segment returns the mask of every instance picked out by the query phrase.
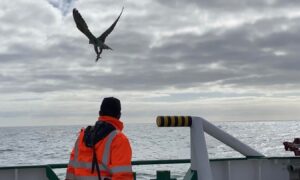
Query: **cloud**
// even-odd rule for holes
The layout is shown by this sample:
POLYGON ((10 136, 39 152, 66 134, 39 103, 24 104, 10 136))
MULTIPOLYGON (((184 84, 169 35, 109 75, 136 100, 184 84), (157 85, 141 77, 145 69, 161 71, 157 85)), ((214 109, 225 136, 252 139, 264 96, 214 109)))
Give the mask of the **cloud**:
POLYGON ((72 6, 73 8, 73 6, 76 1, 74 0, 48 0, 50 4, 54 7, 59 9, 62 13, 64 15, 66 15, 70 10, 72 6))
MULTIPOLYGON (((235 120, 244 113, 249 115, 249 119, 261 119, 245 109, 269 109, 265 112, 277 111, 280 107, 280 101, 294 103, 296 108, 300 106, 289 97, 298 98, 300 85, 298 79, 299 75, 299 10, 296 2, 271 1, 267 0, 259 1, 192 1, 188 2, 178 1, 106 1, 58 1, 54 0, 34 2, 26 1, 3 1, 0 5, 1 37, 0 62, 1 68, 0 75, 1 87, 0 121, 17 118, 24 114, 28 114, 28 124, 31 119, 37 119, 43 116, 49 116, 49 124, 51 118, 63 119, 64 114, 67 120, 74 118, 79 123, 81 118, 96 112, 101 98, 110 95, 114 95, 123 99, 128 113, 124 112, 125 116, 131 119, 139 119, 147 111, 148 120, 157 113, 170 112, 184 112, 196 114, 199 106, 207 117, 224 120, 230 115, 230 110, 241 111, 235 116, 235 120), (73 7, 79 9, 94 34, 100 35, 117 17, 124 4, 125 10, 115 29, 105 41, 114 51, 104 51, 98 64, 94 62, 96 55, 87 38, 75 27, 71 11, 73 7), (79 112, 82 103, 86 108, 79 112), (263 104, 262 97, 270 107, 263 104), (14 115, 15 107, 19 108, 18 112, 14 115), (215 109, 219 110, 219 115, 215 115, 215 109), (221 104, 228 100, 226 106, 221 104), (248 105, 254 101, 254 105, 248 105)), ((291 119, 292 115, 297 115, 297 111, 291 110, 291 116, 287 116, 288 109, 282 119, 291 119)), ((260 115, 267 119, 274 116, 260 115)))
POLYGON ((230 12, 234 11, 235 12, 239 11, 252 10, 256 11, 274 9, 284 9, 297 7, 300 3, 296 1, 290 1, 270 0, 251 0, 253 1, 245 0, 239 0, 241 1, 232 0, 224 1, 220 0, 216 0, 210 1, 211 0, 195 1, 190 1, 186 2, 178 0, 166 1, 161 0, 157 0, 157 2, 167 7, 175 8, 190 7, 196 6, 201 9, 208 9, 212 11, 216 11, 217 13, 222 12, 230 12))

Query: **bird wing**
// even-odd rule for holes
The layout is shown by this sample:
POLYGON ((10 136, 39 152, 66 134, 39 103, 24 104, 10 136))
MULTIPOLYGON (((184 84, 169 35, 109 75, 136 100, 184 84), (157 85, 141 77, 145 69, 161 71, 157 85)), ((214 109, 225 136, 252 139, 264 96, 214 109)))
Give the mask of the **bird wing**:
POLYGON ((90 41, 95 42, 97 41, 96 37, 91 33, 85 21, 82 17, 78 10, 74 8, 73 11, 73 17, 77 27, 81 32, 87 36, 90 41))
POLYGON ((113 30, 117 23, 123 12, 124 6, 121 11, 121 12, 118 17, 114 22, 105 32, 101 34, 102 35, 97 38, 98 39, 102 42, 104 43, 106 38, 113 30))

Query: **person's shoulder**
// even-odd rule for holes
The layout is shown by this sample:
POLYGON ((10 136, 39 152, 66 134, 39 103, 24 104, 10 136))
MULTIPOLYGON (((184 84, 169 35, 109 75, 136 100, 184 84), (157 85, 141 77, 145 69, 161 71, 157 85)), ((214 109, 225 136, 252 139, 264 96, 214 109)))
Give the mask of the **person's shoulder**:
POLYGON ((79 136, 83 134, 84 134, 86 128, 85 127, 81 127, 77 134, 79 136))
POLYGON ((116 133, 116 138, 119 139, 128 140, 127 136, 121 131, 118 131, 117 135, 116 133))
POLYGON ((78 133, 80 134, 84 132, 86 128, 85 127, 81 127, 78 133))
POLYGON ((117 146, 127 146, 125 147, 129 146, 130 148, 130 142, 126 135, 124 133, 120 131, 118 134, 117 132, 117 134, 113 140, 113 144, 117 146))

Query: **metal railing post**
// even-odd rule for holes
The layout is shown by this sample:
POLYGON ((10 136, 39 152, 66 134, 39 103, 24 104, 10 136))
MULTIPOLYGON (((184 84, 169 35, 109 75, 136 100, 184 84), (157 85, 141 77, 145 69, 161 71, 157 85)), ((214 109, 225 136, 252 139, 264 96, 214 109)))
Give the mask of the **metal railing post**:
POLYGON ((191 132, 191 170, 193 170, 197 171, 197 179, 200 180, 213 180, 212 175, 210 164, 208 157, 208 155, 205 138, 204 133, 203 124, 201 119, 195 118, 193 116, 192 121, 191 132))

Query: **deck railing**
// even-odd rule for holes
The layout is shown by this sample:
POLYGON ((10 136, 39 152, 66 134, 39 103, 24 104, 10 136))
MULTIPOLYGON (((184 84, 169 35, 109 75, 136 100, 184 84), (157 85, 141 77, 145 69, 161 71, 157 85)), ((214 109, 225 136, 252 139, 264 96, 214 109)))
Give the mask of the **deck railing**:
MULTIPOLYGON (((209 160, 213 170, 214 180, 267 180, 271 179, 276 180, 299 180, 300 170, 300 156, 294 157, 247 157, 231 158, 211 159, 209 160)), ((0 179, 11 180, 59 180, 59 178, 53 170, 66 168, 68 164, 49 164, 47 165, 16 166, 4 167, 0 167, 0 179)), ((180 164, 191 163, 190 159, 175 159, 173 160, 142 160, 132 161, 132 166, 143 166, 169 164, 180 164)), ((203 172, 198 173, 190 168, 187 171, 184 176, 184 180, 197 180, 203 172)), ((156 172, 156 176, 155 180, 175 180, 171 178, 170 171, 160 171, 162 170, 156 172)), ((59 176, 63 179, 63 175, 59 176)))
MULTIPOLYGON (((134 166, 147 165, 153 165, 172 164, 183 164, 192 162, 189 160, 191 159, 176 159, 172 160, 142 160, 132 161, 132 165, 134 166)), ((53 169, 57 169, 66 168, 67 166, 67 164, 49 164, 47 165, 46 166, 47 176, 49 179, 50 180, 59 180, 59 179, 53 170, 53 169)), ((156 180, 171 180, 170 173, 170 171, 167 171, 163 170, 161 171, 157 171, 156 174, 156 180)), ((134 179, 136 180, 136 173, 134 173, 134 179)))
MULTIPOLYGON (((0 179, 15 180, 28 179, 32 180, 32 178, 42 180, 40 179, 46 180, 44 179, 53 180, 60 180, 58 176, 54 171, 54 169, 60 169, 67 168, 67 164, 49 164, 45 165, 36 165, 20 166, 16 166, 0 167, 0 179), (27 176, 29 172, 29 176, 27 178, 27 176)), ((173 164, 178 164, 191 163, 190 159, 177 159, 173 160, 142 160, 132 161, 132 165, 135 166, 152 165, 173 164)), ((172 179, 171 178, 170 171, 164 171, 166 170, 162 171, 158 171, 156 172, 156 176, 157 176, 155 180, 174 180, 172 179)), ((136 173, 134 171, 134 179, 138 179, 136 177, 136 173)))

